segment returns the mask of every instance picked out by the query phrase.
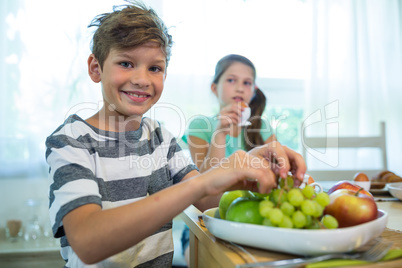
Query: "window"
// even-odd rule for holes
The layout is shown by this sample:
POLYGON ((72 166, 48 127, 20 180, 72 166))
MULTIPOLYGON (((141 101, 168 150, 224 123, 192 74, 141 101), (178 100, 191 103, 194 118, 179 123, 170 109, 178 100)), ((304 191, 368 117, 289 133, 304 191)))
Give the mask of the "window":
MULTIPOLYGON (((230 53, 241 54, 251 59, 257 67, 257 84, 266 93, 269 103, 265 116, 276 120, 279 139, 286 144, 297 149, 296 133, 303 114, 303 82, 307 71, 310 22, 309 10, 301 0, 266 1, 262 0, 218 0, 196 1, 172 0, 166 1, 143 1, 155 8, 170 29, 175 42, 164 93, 158 106, 149 113, 165 124, 168 129, 179 136, 185 130, 176 126, 185 126, 188 119, 197 114, 211 114, 217 111, 217 103, 209 89, 215 64, 223 56, 230 53), (182 123, 172 119, 171 113, 182 118, 182 123)), ((101 104, 100 86, 91 82, 87 74, 86 60, 90 52, 90 41, 93 29, 86 28, 92 18, 98 14, 111 11, 112 4, 121 4, 125 1, 78 0, 63 2, 61 7, 50 0, 22 1, 5 0, 1 2, 0 14, 2 19, 0 35, 1 42, 0 59, 0 176, 9 176, 46 173, 45 157, 45 138, 60 125, 69 114, 76 113, 84 117, 93 114, 101 104)))

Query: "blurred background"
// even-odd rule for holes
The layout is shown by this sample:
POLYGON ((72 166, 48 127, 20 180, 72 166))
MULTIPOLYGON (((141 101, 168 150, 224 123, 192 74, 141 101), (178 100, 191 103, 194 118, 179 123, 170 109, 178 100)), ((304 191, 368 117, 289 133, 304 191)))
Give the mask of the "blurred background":
MULTIPOLYGON (((272 124, 279 141, 300 152, 302 148, 301 127, 303 123, 308 135, 356 136, 379 135, 380 121, 386 121, 388 169, 402 175, 401 152, 402 108, 402 0, 202 0, 153 0, 143 2, 155 9, 170 29, 174 44, 164 92, 160 101, 147 115, 159 120, 180 139, 191 117, 200 114, 211 115, 217 112, 217 102, 209 89, 216 62, 222 57, 231 53, 244 55, 253 61, 257 69, 257 83, 269 100, 264 115, 272 124)), ((11 212, 28 198, 38 199, 47 206, 47 168, 45 160, 45 140, 72 112, 84 117, 92 115, 101 105, 100 85, 92 82, 87 74, 87 59, 90 52, 90 42, 93 30, 86 27, 97 14, 111 11, 113 5, 124 4, 124 1, 101 0, 69 1, 39 0, 2 0, 0 4, 0 166, 0 219, 11 212), (2 200, 8 200, 9 206, 4 206, 2 200)), ((347 158, 346 165, 364 164, 371 167, 377 165, 379 157, 369 151, 347 158)))

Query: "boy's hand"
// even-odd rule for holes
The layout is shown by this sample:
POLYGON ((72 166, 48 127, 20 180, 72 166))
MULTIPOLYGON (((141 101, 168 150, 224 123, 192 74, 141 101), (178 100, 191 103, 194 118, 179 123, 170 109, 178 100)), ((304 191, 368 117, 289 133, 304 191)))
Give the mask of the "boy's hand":
POLYGON ((303 181, 306 170, 306 165, 304 160, 301 155, 276 141, 255 148, 248 153, 262 157, 270 163, 270 167, 273 172, 283 178, 287 177, 289 170, 299 181, 303 181))
MULTIPOLYGON (((238 151, 227 158, 223 159, 215 166, 199 176, 196 176, 196 184, 203 184, 191 188, 196 189, 204 189, 196 192, 200 195, 197 199, 209 196, 209 200, 204 200, 195 205, 201 210, 212 207, 216 207, 219 201, 220 194, 227 191, 240 189, 263 193, 267 193, 273 188, 277 186, 276 174, 280 174, 281 177, 287 177, 289 170, 298 179, 302 181, 307 168, 301 155, 275 141, 253 149, 248 154, 244 151, 238 151)), ((294 185, 297 185, 297 180, 294 185)))
POLYGON ((222 159, 222 161, 211 169, 204 173, 209 178, 205 180, 206 185, 206 195, 215 195, 229 190, 244 189, 265 193, 274 187, 276 187, 276 179, 275 174, 271 171, 269 162, 263 157, 257 155, 249 154, 243 151, 238 151, 227 158, 222 159))

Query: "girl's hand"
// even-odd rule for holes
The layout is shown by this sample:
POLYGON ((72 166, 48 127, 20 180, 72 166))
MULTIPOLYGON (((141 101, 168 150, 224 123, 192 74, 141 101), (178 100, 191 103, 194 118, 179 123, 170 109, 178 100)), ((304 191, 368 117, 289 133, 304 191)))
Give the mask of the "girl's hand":
POLYGON ((237 126, 240 121, 241 117, 241 114, 244 109, 240 104, 239 102, 235 102, 228 105, 222 108, 218 116, 219 122, 217 128, 217 129, 226 134, 228 134, 230 130, 230 127, 233 125, 237 126))
POLYGON ((296 152, 287 147, 282 145, 278 141, 273 141, 262 146, 256 147, 248 153, 262 157, 268 161, 271 169, 273 172, 283 178, 287 177, 289 171, 293 174, 295 178, 302 182, 306 171, 306 165, 304 160, 302 156, 296 152))

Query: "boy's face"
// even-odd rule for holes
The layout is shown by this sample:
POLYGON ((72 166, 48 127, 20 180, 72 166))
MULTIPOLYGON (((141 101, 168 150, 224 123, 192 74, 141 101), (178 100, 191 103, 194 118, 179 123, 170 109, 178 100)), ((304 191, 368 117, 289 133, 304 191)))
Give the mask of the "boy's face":
POLYGON ((166 76, 166 58, 160 47, 151 43, 142 46, 126 50, 120 50, 112 49, 105 61, 102 70, 99 68, 100 81, 102 82, 102 90, 106 115, 109 116, 140 117, 152 107, 159 99, 162 93, 166 76))

